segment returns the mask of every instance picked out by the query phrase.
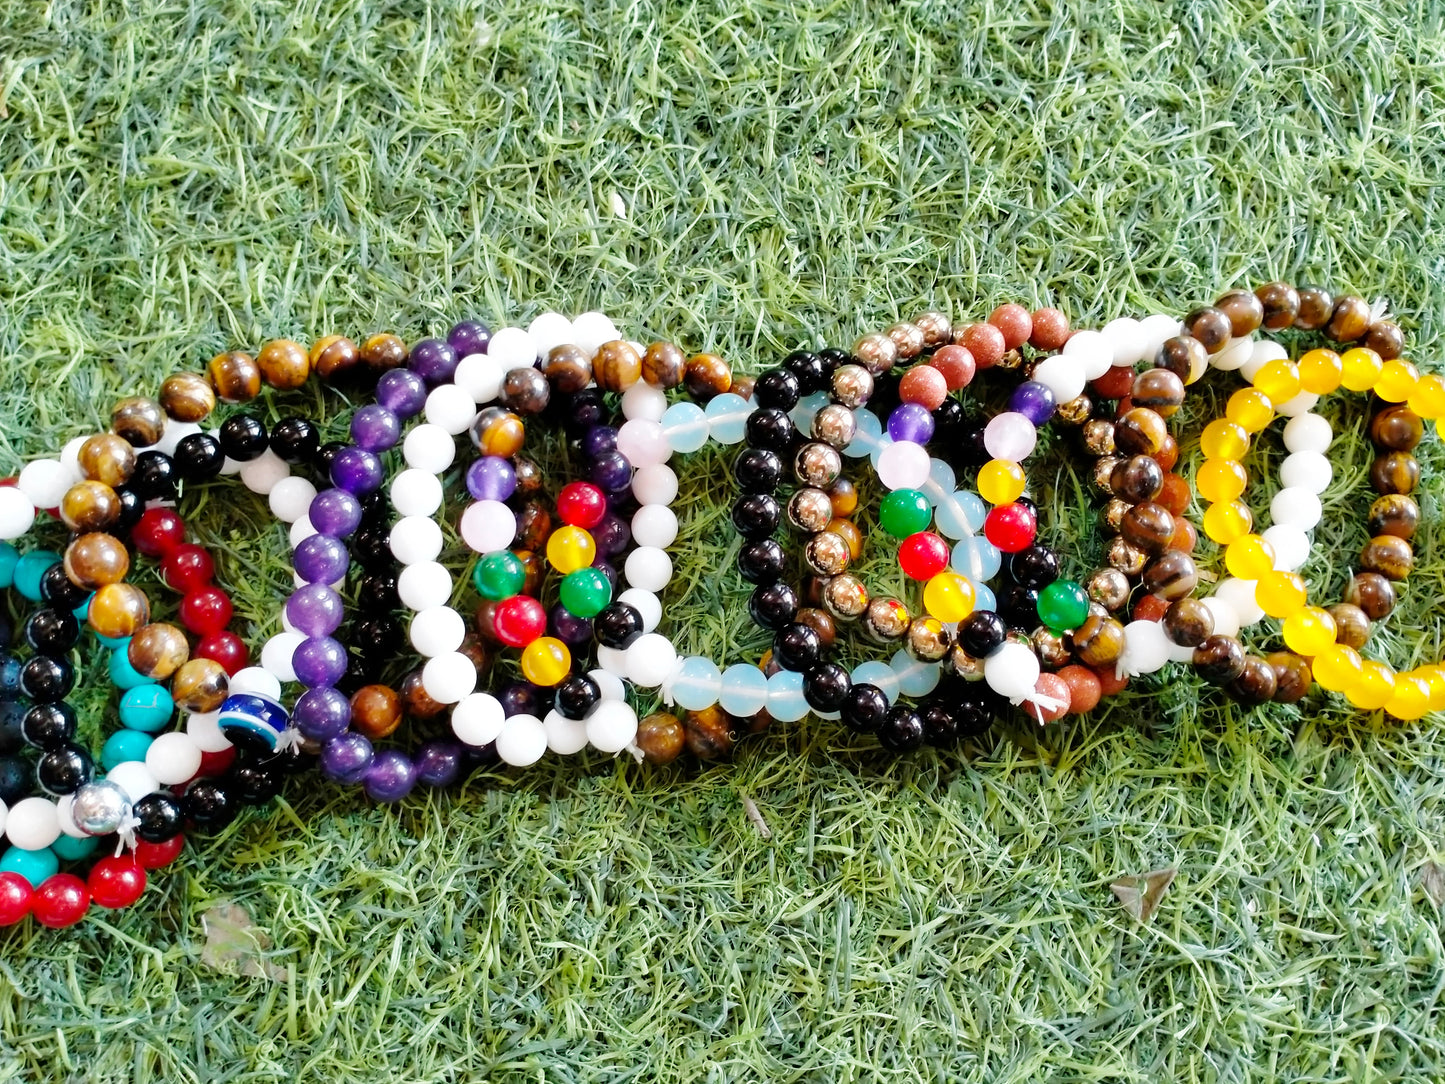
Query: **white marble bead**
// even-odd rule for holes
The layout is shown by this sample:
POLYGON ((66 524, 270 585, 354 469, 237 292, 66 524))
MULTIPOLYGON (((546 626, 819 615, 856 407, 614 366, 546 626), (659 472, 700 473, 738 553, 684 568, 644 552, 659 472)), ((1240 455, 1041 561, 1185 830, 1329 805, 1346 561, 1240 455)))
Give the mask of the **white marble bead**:
POLYGON ((424 561, 410 564, 403 568, 397 578, 397 590, 400 600, 405 607, 413 611, 418 611, 446 605, 450 600, 454 585, 451 574, 446 567, 435 561, 424 561))
POLYGON ((427 423, 438 426, 449 435, 455 436, 465 432, 477 415, 476 403, 468 392, 454 384, 444 384, 433 388, 426 398, 424 413, 427 423))
POLYGON ((392 554, 402 565, 408 565, 435 561, 442 551, 444 541, 442 529, 436 521, 427 516, 407 516, 397 521, 390 530, 389 543, 392 554))
POLYGON ((145 767, 160 785, 175 786, 185 783, 194 777, 201 767, 203 751, 188 734, 181 732, 171 732, 158 735, 148 749, 145 758, 145 767))
POLYGON ((435 475, 445 472, 453 462, 456 450, 454 436, 441 426, 430 423, 423 423, 412 428, 403 441, 403 456, 408 466, 435 475))
POLYGON ((679 526, 676 514, 666 505, 648 504, 641 507, 634 515, 631 522, 631 529, 634 543, 639 546, 665 548, 673 544, 677 537, 679 526))
POLYGON ((436 474, 416 468, 410 468, 397 474, 389 486, 389 494, 392 505, 401 516, 433 516, 441 506, 444 498, 443 484, 436 474))
POLYGON ((666 551, 658 547, 640 546, 628 554, 624 567, 624 576, 631 587, 650 592, 659 592, 669 583, 673 572, 672 561, 666 551))
POLYGON ((241 467, 239 474, 242 482, 253 492, 267 497, 279 483, 290 476, 290 466, 272 451, 267 450, 258 457, 247 462, 241 467))

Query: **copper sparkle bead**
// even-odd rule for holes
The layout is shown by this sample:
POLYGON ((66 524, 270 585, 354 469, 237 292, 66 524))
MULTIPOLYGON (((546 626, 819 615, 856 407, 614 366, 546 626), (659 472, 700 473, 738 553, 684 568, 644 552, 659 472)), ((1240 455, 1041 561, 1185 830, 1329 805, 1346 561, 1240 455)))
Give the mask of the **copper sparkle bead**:
POLYGON ((256 362, 250 355, 239 351, 220 353, 212 358, 207 367, 207 375, 212 387, 221 400, 232 403, 248 402, 260 394, 261 386, 261 374, 256 362))

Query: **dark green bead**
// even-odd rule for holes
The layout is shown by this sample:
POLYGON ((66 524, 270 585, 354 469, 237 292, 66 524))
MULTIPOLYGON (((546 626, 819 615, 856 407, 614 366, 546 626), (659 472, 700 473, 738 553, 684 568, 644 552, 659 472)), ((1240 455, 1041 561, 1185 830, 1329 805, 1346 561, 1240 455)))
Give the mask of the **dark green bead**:
POLYGON ((580 618, 591 618, 597 615, 610 603, 612 594, 610 583, 606 575, 596 568, 577 569, 563 577, 559 590, 560 601, 569 613, 580 618))
POLYGON ((498 551, 482 556, 473 569, 473 582, 479 594, 485 599, 499 601, 513 597, 521 591, 525 582, 526 572, 523 562, 511 551, 498 551))
POLYGON ((1060 579, 1048 585, 1040 594, 1037 607, 1040 620, 1053 632, 1061 633, 1073 630, 1083 624, 1089 614, 1089 600, 1085 589, 1077 582, 1060 579))
POLYGON ((888 494, 880 504, 880 524, 887 533, 896 538, 902 539, 928 528, 932 519, 932 508, 926 497, 920 491, 909 489, 899 489, 888 494))

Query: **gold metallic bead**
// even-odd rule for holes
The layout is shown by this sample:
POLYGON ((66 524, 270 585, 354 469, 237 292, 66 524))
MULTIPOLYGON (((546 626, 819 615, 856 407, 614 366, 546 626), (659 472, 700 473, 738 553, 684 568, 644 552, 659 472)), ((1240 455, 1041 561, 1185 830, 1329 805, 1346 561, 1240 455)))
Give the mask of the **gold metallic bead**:
POLYGON ((947 666, 960 677, 969 681, 976 681, 984 679, 984 661, 968 653, 956 643, 951 648, 948 654, 947 666))
POLYGON ((946 314, 936 311, 928 311, 917 316, 912 322, 922 332, 925 347, 930 348, 941 346, 951 342, 952 326, 946 314))
POLYGON ((898 346, 886 333, 876 332, 864 336, 854 345, 852 353, 870 373, 876 375, 888 371, 898 360, 898 346))
POLYGON ((1096 456, 1112 456, 1116 449, 1114 438, 1114 428, 1112 422, 1102 419, 1093 419, 1085 423, 1082 428, 1083 443, 1087 451, 1096 456))
POLYGON ((1004 353, 1000 360, 996 363, 995 368, 1006 370, 1017 370, 1022 366, 1024 361, 1022 353, 1016 349, 1004 353))
POLYGON ((952 637, 942 622, 930 616, 922 616, 913 620, 908 630, 905 647, 910 657, 926 663, 939 662, 947 656, 952 646, 952 637))
POLYGON ((1092 400, 1087 394, 1082 394, 1057 407, 1056 416, 1063 424, 1076 425, 1082 425, 1088 421, 1093 413, 1094 405, 1092 400))
POLYGON ((1111 477, 1115 467, 1123 461, 1121 458, 1113 456, 1103 456, 1096 461, 1093 471, 1093 483, 1097 490, 1103 493, 1112 495, 1113 491, 1111 477))
POLYGON ((1105 506, 1102 516, 1104 523, 1109 530, 1116 534, 1120 532, 1123 518, 1133 506, 1127 502, 1116 497, 1109 500, 1105 506))
POLYGON ((1044 667, 1051 669, 1057 669, 1067 665, 1071 657, 1071 653, 1062 636, 1055 634, 1046 627, 1041 626, 1032 633, 1031 639, 1033 649, 1044 667))
POLYGON ((1116 611, 1124 606, 1130 594, 1130 584, 1127 577, 1115 567, 1097 570, 1089 579, 1086 585, 1086 592, 1091 600, 1101 605, 1108 611, 1116 611))
POLYGON ((923 352, 925 341, 924 332, 912 323, 899 323, 890 327, 886 333, 893 342, 897 350, 899 360, 911 360, 923 352))
POLYGON ((1109 545, 1106 552, 1106 559, 1111 567, 1118 570, 1131 577, 1136 577, 1142 573, 1149 559, 1145 552, 1121 538, 1115 538, 1109 545))

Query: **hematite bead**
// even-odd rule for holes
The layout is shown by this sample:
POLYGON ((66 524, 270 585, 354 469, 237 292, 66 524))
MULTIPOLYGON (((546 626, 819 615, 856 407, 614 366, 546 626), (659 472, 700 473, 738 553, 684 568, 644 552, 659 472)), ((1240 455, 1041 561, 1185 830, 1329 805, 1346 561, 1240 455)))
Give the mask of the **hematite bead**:
POLYGON ((844 697, 839 710, 843 723, 853 731, 863 733, 876 733, 884 723, 890 709, 888 698, 877 686, 867 683, 852 685, 844 697))
POLYGON ((598 641, 602 646, 619 649, 626 647, 643 634, 643 620, 639 611, 630 604, 614 601, 602 610, 593 620, 594 633, 598 641))
POLYGON ((997 612, 1012 626, 1027 629, 1031 629, 1039 625, 1038 606, 1039 592, 1016 583, 1000 585, 997 594, 997 612))
POLYGON ((747 442, 750 446, 776 452, 780 454, 787 453, 798 438, 798 432, 790 416, 784 411, 774 408, 759 408, 749 416, 746 425, 747 442))
POLYGON ((821 712, 838 711, 852 686, 848 672, 842 666, 832 663, 822 663, 812 667, 804 672, 803 693, 806 701, 813 710, 821 712))
POLYGON ((1091 601, 1100 605, 1109 611, 1115 611, 1123 607, 1129 598, 1130 586, 1128 578, 1116 569, 1108 568, 1099 570, 1092 574, 1085 588, 1091 601))
POLYGON ((143 796, 133 804, 133 812, 139 823, 136 829, 137 837, 149 843, 164 843, 176 837, 184 829, 184 813, 181 801, 172 795, 160 791, 143 796))
POLYGON ((770 584, 780 579, 784 571, 786 557, 782 546, 774 539, 760 539, 745 544, 739 552, 737 562, 739 572, 743 579, 754 584, 770 584))
POLYGON ((793 465, 794 475, 802 485, 823 488, 830 486, 838 479, 842 469, 841 453, 829 444, 821 442, 810 442, 802 445, 794 456, 793 465))
POLYGON ((30 707, 21 722, 21 735, 25 742, 36 748, 53 749, 72 740, 77 732, 77 717, 75 711, 67 704, 59 701, 36 704, 30 707))
POLYGON ((387 610, 394 610, 400 605, 397 590, 396 577, 388 573, 376 572, 363 577, 358 589, 358 605, 362 611, 387 610))
POLYGON ((1004 643, 1007 633, 1007 623, 998 613, 987 610, 976 610, 958 624, 957 643, 968 655, 978 659, 984 659, 1004 643))
POLYGON ((789 585, 782 583, 775 583, 769 585, 756 587, 750 596, 748 605, 750 616, 760 626, 767 629, 778 630, 794 621, 799 607, 797 595, 789 585))
POLYGON ((333 441, 322 444, 318 449, 313 457, 313 463, 320 472, 329 479, 330 473, 333 463, 339 454, 348 448, 347 443, 340 441, 333 441))
POLYGON ((1194 649, 1193 664, 1203 679, 1216 686, 1227 686, 1241 675, 1245 667, 1245 651, 1236 637, 1216 634, 1208 637, 1194 649))
POLYGON ((352 645, 365 657, 371 659, 383 659, 399 650, 405 642, 405 633, 401 624, 394 618, 385 614, 376 615, 357 619, 352 625, 352 645))
POLYGON ((88 597, 89 592, 71 582, 64 570, 63 563, 58 562, 53 564, 42 574, 40 582, 42 598, 53 606, 57 610, 68 613, 76 609, 88 597))
POLYGON ((868 607, 869 595, 861 580, 848 572, 824 580, 823 595, 823 604, 828 614, 837 620, 848 621, 855 620, 862 616, 868 607))
POLYGON ((816 632, 808 626, 795 622, 779 629, 774 638, 773 658, 783 668, 790 671, 805 671, 817 664, 822 652, 821 642, 816 632))
POLYGON ((905 649, 912 658, 926 663, 940 662, 947 656, 952 645, 952 637, 942 622, 930 616, 917 617, 910 623, 905 640, 905 649))
POLYGON ((53 796, 60 796, 74 793, 77 789, 90 781, 93 775, 93 763, 87 752, 72 744, 68 744, 50 750, 42 755, 36 765, 36 779, 39 786, 47 793, 53 796))
POLYGON ((775 452, 759 448, 745 448, 738 456, 734 463, 733 473, 736 481, 744 493, 774 494, 781 482, 783 469, 781 459, 775 452))
POLYGON ((790 499, 787 508, 790 523, 799 530, 814 533, 824 530, 834 515, 833 502, 828 493, 815 487, 808 487, 797 490, 790 499))
POLYGON ((0 800, 11 806, 30 795, 34 784, 32 769, 27 761, 19 757, 2 757, 0 761, 0 800))
POLYGON ((776 368, 764 372, 756 378, 753 395, 754 401, 762 408, 790 411, 797 405, 800 395, 800 382, 797 376, 786 368, 776 368))
POLYGON ((807 564, 811 571, 820 576, 831 576, 839 574, 846 570, 852 560, 848 541, 840 534, 826 530, 814 534, 805 546, 804 555, 807 564))
POLYGON ((920 748, 924 741, 925 734, 923 721, 918 714, 911 709, 902 705, 895 705, 889 710, 877 732, 880 743, 886 750, 896 753, 908 752, 920 748))
POLYGON ((782 509, 775 498, 766 494, 745 494, 735 502, 732 511, 732 520, 737 531, 745 538, 750 540, 768 537, 776 531, 781 521, 782 509))
POLYGON ((926 743, 937 748, 948 748, 956 744, 960 736, 957 720, 947 706, 936 700, 930 700, 921 706, 918 713, 923 729, 923 738, 926 743))
POLYGON ((256 805, 264 804, 279 794, 282 788, 283 778, 279 771, 268 762, 253 759, 244 755, 232 769, 228 782, 230 790, 237 800, 243 804, 256 805))
POLYGON ((1235 699, 1249 705, 1261 704, 1272 699, 1277 691, 1277 678, 1275 670, 1266 659, 1255 656, 1247 656, 1244 660, 1239 675, 1229 684, 1227 691, 1235 699))
POLYGON ((154 449, 138 453, 134 471, 128 485, 146 500, 174 500, 176 495, 176 484, 179 475, 170 456, 154 449))
POLYGON ((217 476, 224 465, 225 454, 216 438, 206 433, 192 433, 182 438, 178 443, 172 457, 172 461, 181 477, 189 481, 201 481, 217 476))
POLYGON ((269 439, 270 449, 279 457, 289 463, 295 464, 312 459, 320 448, 320 433, 316 426, 308 420, 297 417, 288 417, 278 422, 272 429, 269 439))

